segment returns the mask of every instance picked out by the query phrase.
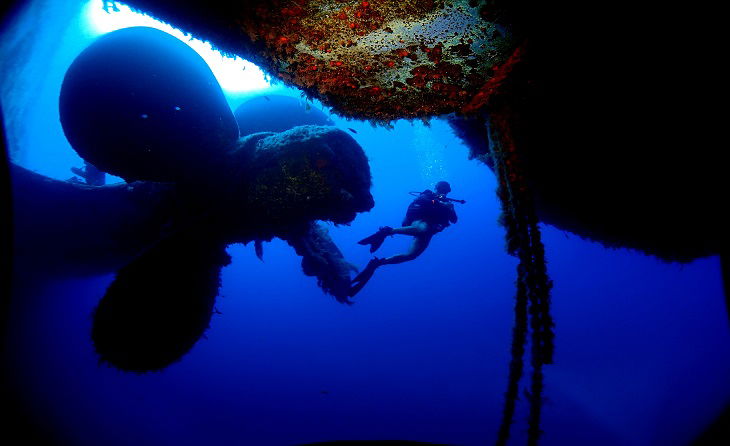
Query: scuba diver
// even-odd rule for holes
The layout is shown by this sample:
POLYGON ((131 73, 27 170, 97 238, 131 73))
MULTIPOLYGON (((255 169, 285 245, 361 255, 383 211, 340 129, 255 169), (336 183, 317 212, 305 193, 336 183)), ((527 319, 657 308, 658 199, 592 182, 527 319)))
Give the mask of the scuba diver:
POLYGON ((383 226, 374 234, 359 241, 360 245, 370 245, 370 253, 375 252, 382 244, 387 236, 398 234, 408 235, 414 238, 408 252, 385 258, 373 257, 364 269, 351 281, 350 297, 358 293, 370 279, 377 268, 383 265, 401 263, 415 259, 427 248, 433 235, 441 231, 451 224, 457 222, 457 217, 452 202, 466 203, 462 200, 445 197, 452 189, 447 181, 439 181, 435 186, 435 192, 428 189, 420 193, 416 192, 410 193, 417 196, 409 206, 401 227, 397 228, 383 226))

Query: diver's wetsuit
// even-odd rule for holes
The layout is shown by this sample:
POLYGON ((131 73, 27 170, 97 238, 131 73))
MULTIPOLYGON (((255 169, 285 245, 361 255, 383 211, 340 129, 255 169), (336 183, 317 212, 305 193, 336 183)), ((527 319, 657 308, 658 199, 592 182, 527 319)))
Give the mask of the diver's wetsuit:
POLYGON ((452 203, 439 200, 440 196, 429 190, 424 190, 411 204, 400 228, 393 228, 389 234, 399 234, 412 235, 414 239, 407 253, 396 255, 379 260, 381 264, 396 264, 415 259, 426 249, 433 235, 440 232, 452 223, 456 223, 458 219, 452 203))
POLYGON ((370 252, 375 252, 382 244, 386 236, 397 234, 409 235, 415 238, 407 252, 382 259, 373 258, 363 270, 352 281, 350 296, 354 296, 367 282, 372 276, 376 268, 382 265, 401 263, 415 259, 427 248, 433 235, 441 231, 451 224, 457 222, 457 216, 452 203, 443 200, 445 193, 439 195, 430 190, 425 190, 410 204, 402 227, 397 228, 383 227, 376 233, 358 242, 364 245, 371 245, 370 252))

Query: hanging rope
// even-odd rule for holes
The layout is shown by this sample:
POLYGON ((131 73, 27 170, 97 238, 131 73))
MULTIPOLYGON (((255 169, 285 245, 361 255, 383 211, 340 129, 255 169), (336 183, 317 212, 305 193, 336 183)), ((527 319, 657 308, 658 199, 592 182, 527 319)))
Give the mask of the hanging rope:
POLYGON ((528 446, 536 446, 541 434, 540 423, 544 382, 542 367, 553 362, 553 320, 550 314, 550 291, 553 285, 548 276, 535 206, 529 184, 522 150, 524 138, 517 144, 513 133, 522 136, 519 124, 523 122, 517 114, 533 94, 527 54, 528 48, 527 42, 522 43, 503 64, 493 67, 493 74, 480 90, 461 111, 464 115, 449 122, 457 134, 470 145, 470 158, 478 158, 493 169, 498 179, 497 193, 502 209, 500 223, 505 227, 508 254, 518 257, 515 304, 515 318, 507 387, 501 423, 498 431, 497 446, 507 445, 513 422, 520 381, 524 372, 523 359, 529 330, 531 334, 531 388, 527 393, 529 404, 528 427, 528 446))
POLYGON ((528 420, 528 446, 536 446, 541 435, 540 422, 544 382, 542 367, 553 362, 553 322, 550 312, 550 291, 553 285, 548 277, 543 247, 535 207, 527 180, 526 170, 512 132, 519 120, 512 115, 512 110, 527 94, 525 78, 520 81, 520 74, 524 76, 525 56, 528 44, 524 43, 515 49, 511 56, 503 64, 494 67, 493 74, 480 91, 461 111, 466 114, 482 111, 487 113, 489 122, 481 146, 490 148, 488 158, 483 160, 496 172, 498 180, 497 193, 502 205, 501 224, 506 228, 507 252, 519 259, 516 284, 515 318, 508 381, 502 418, 496 444, 500 446, 507 445, 524 368, 523 359, 528 330, 528 318, 531 334, 531 387, 528 397, 530 406, 528 420))
POLYGON ((497 445, 506 445, 509 436, 519 390, 519 383, 523 373, 523 359, 527 334, 527 296, 526 287, 524 281, 518 278, 515 308, 515 325, 513 328, 513 337, 511 351, 512 356, 509 367, 509 372, 508 385, 505 394, 505 403, 503 408, 502 421, 498 433, 497 445))
POLYGON ((506 445, 512 423, 524 367, 523 360, 528 329, 528 315, 531 334, 531 363, 532 367, 531 388, 529 393, 528 446, 536 446, 541 434, 540 424, 543 386, 543 365, 553 363, 553 321, 549 311, 551 282, 548 277, 537 217, 526 178, 525 170, 512 136, 510 123, 511 119, 508 108, 503 107, 498 110, 492 109, 489 118, 489 132, 492 143, 491 155, 499 183, 497 193, 502 205, 501 223, 506 227, 507 251, 519 259, 516 284, 515 323, 513 331, 509 376, 502 419, 498 434, 497 446, 506 445))

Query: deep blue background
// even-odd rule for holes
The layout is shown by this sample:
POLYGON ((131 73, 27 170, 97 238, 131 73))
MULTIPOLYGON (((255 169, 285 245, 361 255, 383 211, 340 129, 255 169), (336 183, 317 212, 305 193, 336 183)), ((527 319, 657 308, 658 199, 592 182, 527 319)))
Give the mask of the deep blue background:
MULTIPOLYGON (((494 176, 486 166, 467 159, 467 150, 442 121, 433 121, 430 128, 420 123, 399 122, 390 130, 332 116, 337 126, 354 129, 371 162, 375 208, 349 225, 329 229, 348 260, 362 267, 370 257, 367 248, 354 243, 381 225, 398 225, 411 198, 406 192, 431 187, 437 180, 450 180, 455 198, 467 199, 467 205, 457 205, 460 222, 434 238, 428 250, 414 262, 380 268, 351 308, 337 303, 317 288, 315 279, 304 276, 292 249, 278 239, 264 245, 264 263, 255 258, 252 246, 230 245, 233 263, 223 271, 223 285, 209 332, 183 360, 160 373, 127 374, 97 363, 90 340, 91 315, 112 275, 46 283, 42 279, 15 292, 5 359, 14 384, 21 389, 30 412, 58 438, 73 445, 285 445, 336 439, 406 439, 475 446, 493 442, 500 417, 509 355, 516 260, 505 253, 503 229, 496 222, 499 212, 494 176)), ((717 258, 700 259, 688 265, 666 264, 634 252, 608 249, 548 226, 542 226, 549 271, 555 285, 552 295, 556 337, 555 364, 546 368, 543 445, 682 445, 698 434, 730 399, 730 335, 717 258)), ((65 68, 92 37, 70 12, 67 24, 49 24, 48 29, 62 32, 63 39, 39 29, 30 52, 16 58, 26 77, 2 80, 2 101, 20 105, 5 111, 12 125, 11 150, 16 161, 49 176, 68 179, 70 166, 81 164, 62 135, 57 115, 58 90, 65 68)), ((524 398, 518 407, 513 444, 525 443, 526 407, 524 398)), ((410 239, 390 237, 378 254, 389 255, 405 249, 410 239)), ((5 56, 13 33, 0 35, 0 55, 5 56)), ((229 95, 232 109, 248 96, 229 95)), ((296 90, 270 90, 299 97, 296 90)))

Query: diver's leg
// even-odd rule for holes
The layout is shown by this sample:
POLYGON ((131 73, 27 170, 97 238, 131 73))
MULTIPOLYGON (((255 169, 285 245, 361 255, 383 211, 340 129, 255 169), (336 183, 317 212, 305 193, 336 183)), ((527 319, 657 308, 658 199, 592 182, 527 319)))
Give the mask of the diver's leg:
POLYGON ((433 235, 429 230, 428 225, 424 222, 417 222, 412 226, 396 229, 406 229, 408 232, 399 232, 405 234, 412 235, 414 239, 408 252, 383 259, 377 258, 372 258, 367 265, 352 281, 349 296, 352 297, 360 291, 370 279, 378 267, 387 264, 393 264, 402 263, 416 258, 426 249, 433 235))
POLYGON ((388 226, 383 226, 374 234, 358 241, 358 244, 365 245, 371 245, 370 250, 371 253, 375 252, 382 244, 387 236, 397 234, 402 234, 417 237, 429 233, 429 227, 427 223, 420 220, 416 220, 409 226, 397 228, 392 228, 388 226))
POLYGON ((391 234, 400 234, 413 236, 417 236, 425 234, 428 230, 428 226, 425 222, 420 220, 416 220, 409 226, 394 228, 391 229, 391 234))
POLYGON ((408 252, 407 253, 395 255, 381 260, 381 264, 397 264, 412 260, 418 257, 428 246, 432 237, 430 234, 420 234, 414 236, 414 239, 408 252))
POLYGON ((415 236, 421 234, 422 230, 417 226, 415 225, 411 225, 413 226, 407 226, 403 227, 395 228, 392 229, 391 234, 398 234, 415 236))
POLYGON ((352 297, 355 295, 365 286, 372 276, 376 268, 384 264, 383 259, 373 258, 369 262, 365 268, 351 281, 351 286, 349 296, 352 297))

